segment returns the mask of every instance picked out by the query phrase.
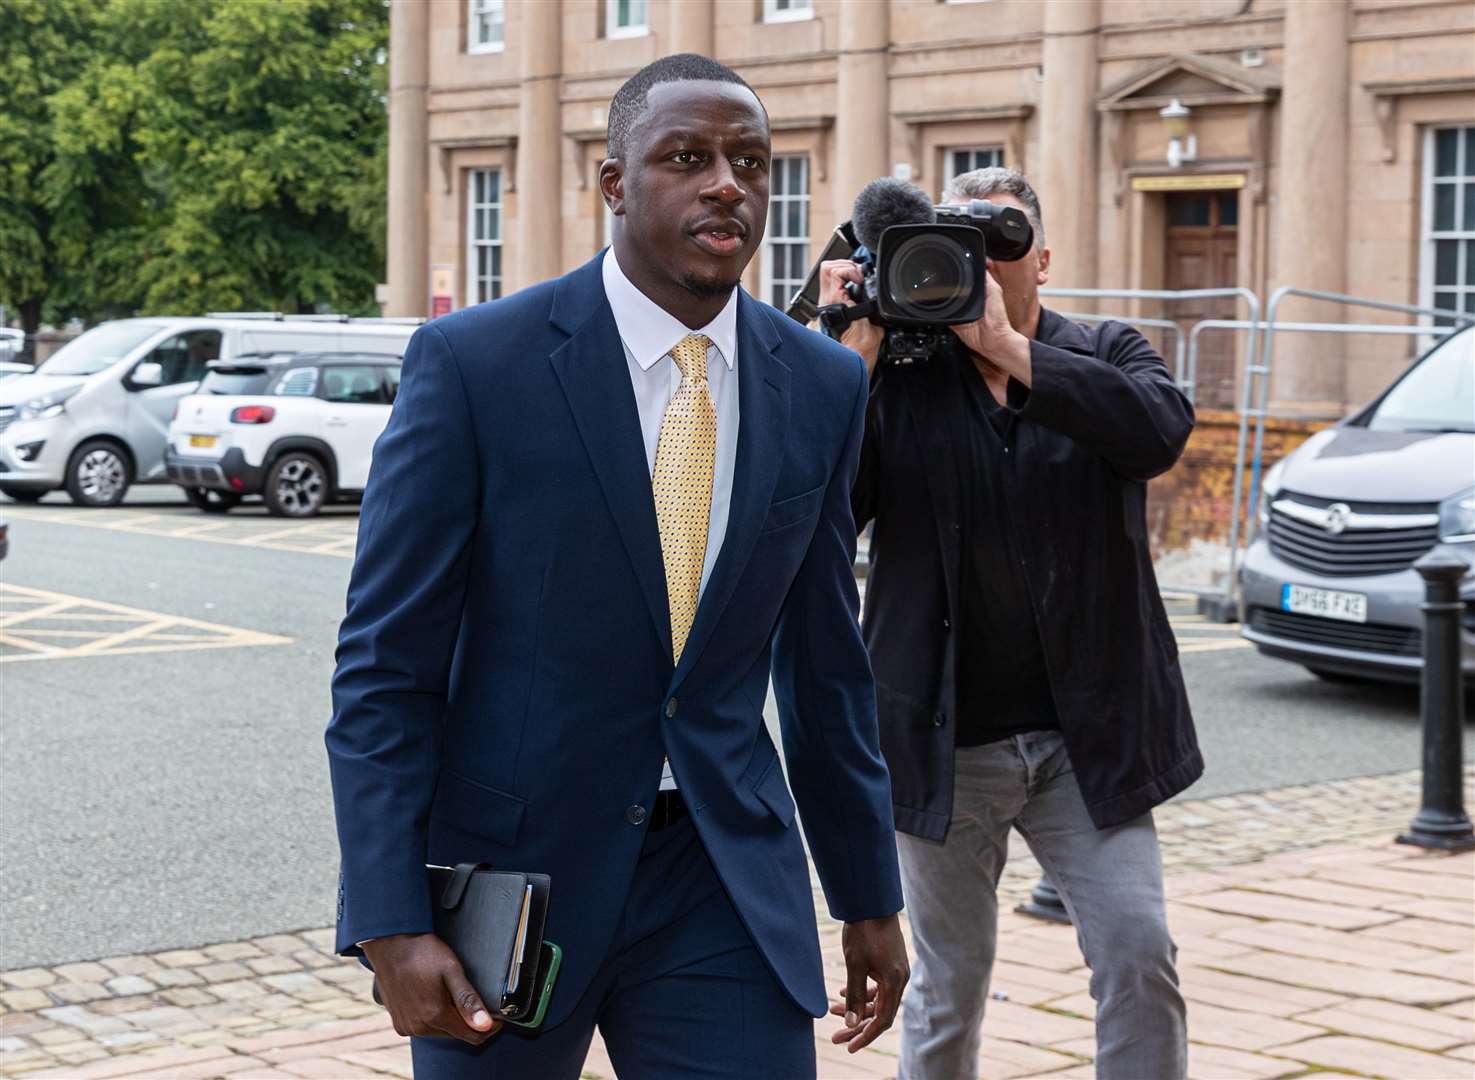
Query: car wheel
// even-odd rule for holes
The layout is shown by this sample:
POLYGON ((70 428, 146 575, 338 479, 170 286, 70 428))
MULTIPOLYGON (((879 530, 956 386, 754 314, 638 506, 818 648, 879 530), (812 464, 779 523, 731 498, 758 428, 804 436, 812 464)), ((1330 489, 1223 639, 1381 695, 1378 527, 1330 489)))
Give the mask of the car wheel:
POLYGON ((67 470, 66 490, 75 504, 91 507, 113 507, 122 501, 131 483, 131 467, 126 455, 116 444, 101 439, 85 443, 73 454, 67 470))
POLYGON ((40 501, 48 492, 31 488, 18 488, 0 485, 0 493, 19 503, 34 503, 40 501))
POLYGON ((183 492, 186 498, 193 506, 207 513, 225 513, 239 505, 243 497, 235 493, 200 487, 183 487, 183 492))
POLYGON ((328 499, 328 474, 320 458, 306 452, 294 451, 283 455, 272 465, 268 473, 263 493, 264 500, 271 515, 304 517, 316 515, 328 499))

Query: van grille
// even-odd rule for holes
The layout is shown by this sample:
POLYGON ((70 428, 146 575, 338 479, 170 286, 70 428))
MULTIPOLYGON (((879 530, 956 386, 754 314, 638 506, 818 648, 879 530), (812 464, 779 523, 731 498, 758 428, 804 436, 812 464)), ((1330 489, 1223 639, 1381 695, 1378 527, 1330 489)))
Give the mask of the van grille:
POLYGON ((0 433, 9 427, 15 418, 16 408, 13 406, 0 406, 0 433))
POLYGON ((1256 631, 1285 640, 1351 650, 1399 656, 1422 656, 1422 633, 1417 628, 1371 623, 1360 624, 1260 607, 1255 607, 1250 612, 1250 627, 1256 631))
POLYGON ((1438 542, 1437 506, 1430 504, 1407 504, 1398 506, 1396 515, 1391 504, 1345 503, 1355 521, 1338 534, 1294 514, 1302 506, 1312 511, 1324 511, 1333 503, 1298 496, 1293 499, 1279 499, 1272 505, 1267 533, 1271 550, 1285 562, 1328 576, 1378 575, 1403 571, 1438 542))

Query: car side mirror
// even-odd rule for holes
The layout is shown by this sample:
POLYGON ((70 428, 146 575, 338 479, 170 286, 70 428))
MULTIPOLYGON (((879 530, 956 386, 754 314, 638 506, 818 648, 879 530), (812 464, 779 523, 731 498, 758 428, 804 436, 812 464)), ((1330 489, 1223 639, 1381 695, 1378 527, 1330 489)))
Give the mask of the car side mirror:
POLYGON ((156 362, 144 362, 136 366, 130 377, 130 381, 136 386, 142 388, 157 387, 163 385, 164 375, 162 365, 156 362))

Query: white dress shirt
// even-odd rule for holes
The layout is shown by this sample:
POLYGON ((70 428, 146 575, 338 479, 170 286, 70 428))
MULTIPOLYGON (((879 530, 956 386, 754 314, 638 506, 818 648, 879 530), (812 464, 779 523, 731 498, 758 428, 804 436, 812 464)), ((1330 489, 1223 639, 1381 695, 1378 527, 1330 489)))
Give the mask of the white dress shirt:
MULTIPOLYGON (((733 290, 725 306, 708 325, 692 330, 640 291, 623 273, 612 247, 606 251, 602 264, 603 283, 623 346, 637 406, 649 473, 653 476, 661 424, 668 402, 679 386, 682 374, 669 353, 683 338, 692 333, 705 335, 712 343, 707 356, 708 391, 715 410, 717 425, 714 472, 707 542, 699 595, 704 593, 726 533, 734 476, 739 418, 739 393, 737 377, 737 288, 733 290)), ((661 790, 671 790, 677 786, 668 761, 661 782, 661 790)))

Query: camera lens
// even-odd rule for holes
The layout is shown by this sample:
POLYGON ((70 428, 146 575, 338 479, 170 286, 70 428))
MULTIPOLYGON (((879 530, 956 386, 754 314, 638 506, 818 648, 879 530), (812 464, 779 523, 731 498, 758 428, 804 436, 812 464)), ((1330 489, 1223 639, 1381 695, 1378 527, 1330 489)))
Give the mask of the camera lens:
POLYGON ((942 320, 965 307, 973 293, 976 275, 972 253, 964 246, 949 238, 924 234, 905 239, 889 262, 886 283, 889 294, 918 317, 930 320, 942 320))

